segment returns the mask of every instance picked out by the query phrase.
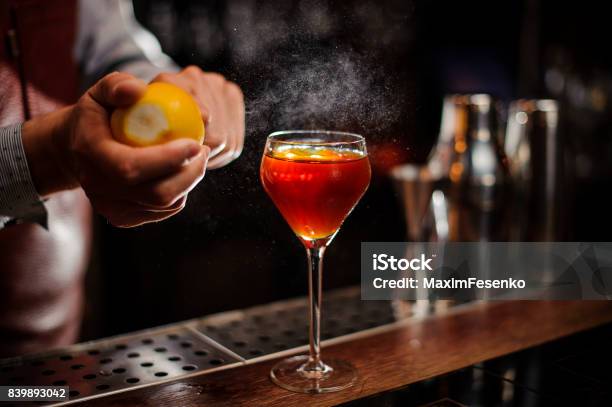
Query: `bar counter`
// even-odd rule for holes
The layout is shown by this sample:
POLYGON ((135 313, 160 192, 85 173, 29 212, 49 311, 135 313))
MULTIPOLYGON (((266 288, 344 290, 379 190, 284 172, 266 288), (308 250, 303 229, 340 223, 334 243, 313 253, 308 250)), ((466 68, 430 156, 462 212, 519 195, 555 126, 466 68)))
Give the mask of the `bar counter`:
POLYGON ((484 361, 540 344, 612 321, 612 302, 558 302, 521 301, 470 304, 444 315, 409 321, 379 331, 355 335, 337 343, 324 347, 324 357, 344 358, 353 361, 360 375, 355 387, 335 393, 312 395, 291 393, 276 386, 269 379, 268 372, 277 360, 253 361, 242 366, 110 396, 88 402, 93 406, 177 405, 183 406, 210 405, 232 406, 241 405, 264 406, 326 406, 339 404, 395 389, 484 361))
MULTIPOLYGON (((83 360, 79 374, 85 374, 89 368, 93 373, 68 380, 71 389, 79 389, 81 395, 64 404, 82 403, 91 406, 199 405, 300 406, 325 406, 342 404, 392 391, 486 361, 540 345, 612 322, 612 303, 607 301, 531 301, 471 303, 455 306, 444 312, 420 318, 411 317, 323 341, 323 357, 348 359, 358 368, 359 376, 355 386, 339 392, 314 395, 292 393, 276 386, 269 379, 270 368, 283 356, 305 352, 306 346, 291 347, 285 350, 246 357, 208 339, 213 350, 205 352, 213 365, 206 369, 192 368, 193 372, 182 371, 177 377, 156 374, 147 382, 145 378, 122 388, 113 384, 127 380, 123 375, 127 361, 147 358, 146 351, 118 343, 130 343, 127 336, 75 346, 36 357, 18 358, 0 363, 1 372, 19 371, 20 366, 63 364, 83 360), (99 350, 106 341, 116 354, 126 351, 126 359, 103 357, 99 350), (105 371, 105 362, 119 364, 105 371)), ((177 329, 186 330, 183 335, 193 334, 193 342, 183 341, 176 349, 198 352, 192 343, 200 339, 194 326, 202 321, 189 322, 161 328, 159 332, 170 338, 178 338, 177 329)), ((251 314, 236 312, 204 320, 210 330, 215 331, 214 320, 227 322, 251 314)), ((60 367, 44 370, 49 377, 34 384, 50 384, 63 374, 60 367)), ((151 343, 158 340, 144 332, 132 337, 131 342, 151 343)), ((153 351, 163 353, 165 359, 173 360, 173 348, 157 347, 153 351)), ((283 309, 291 309, 291 302, 284 302, 283 309)), ((175 360, 183 359, 187 357, 174 356, 175 360)), ((233 341, 239 349, 242 343, 233 341)), ((24 384, 32 384, 29 377, 24 384)), ((227 333, 220 336, 229 338, 227 333)))

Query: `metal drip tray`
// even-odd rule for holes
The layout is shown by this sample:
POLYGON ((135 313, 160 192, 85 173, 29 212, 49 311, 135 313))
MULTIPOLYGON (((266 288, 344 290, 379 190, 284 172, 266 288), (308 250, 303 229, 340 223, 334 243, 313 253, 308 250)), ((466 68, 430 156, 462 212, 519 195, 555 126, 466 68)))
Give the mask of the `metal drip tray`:
POLYGON ((66 349, 43 354, 10 359, 0 361, 0 384, 5 385, 46 385, 69 386, 71 400, 158 382, 183 376, 196 371, 210 370, 240 361, 236 357, 212 345, 198 334, 183 326, 150 331, 77 345, 66 349))
MULTIPOLYGON (((241 310, 225 312, 168 326, 81 344, 41 354, 0 360, 0 385, 43 385, 70 386, 70 403, 155 384, 184 377, 256 362, 261 358, 272 358, 308 344, 308 298, 299 298, 241 310)), ((359 286, 325 293, 322 311, 322 340, 329 340, 397 322, 413 316, 444 312, 455 304, 439 301, 435 303, 400 301, 361 301, 359 286)))
MULTIPOLYGON (((194 326, 198 331, 220 343, 246 360, 283 351, 308 344, 309 315, 307 298, 280 302, 232 313, 225 313, 204 318, 194 326)), ((359 289, 349 289, 332 293, 325 293, 322 308, 321 339, 325 340, 346 335, 395 322, 396 320, 394 309, 390 301, 361 301, 359 289)))

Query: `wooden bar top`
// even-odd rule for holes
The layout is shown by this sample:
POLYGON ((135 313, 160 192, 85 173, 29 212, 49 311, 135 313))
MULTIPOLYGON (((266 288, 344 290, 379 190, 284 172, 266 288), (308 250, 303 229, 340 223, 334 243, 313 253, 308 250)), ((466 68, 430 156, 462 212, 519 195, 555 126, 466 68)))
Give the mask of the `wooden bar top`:
POLYGON ((314 395, 292 393, 276 386, 269 379, 269 370, 278 360, 270 360, 139 389, 87 401, 87 406, 212 406, 325 406, 334 405, 395 389, 480 362, 540 344, 612 321, 612 301, 518 301, 479 303, 460 308, 443 316, 411 320, 391 330, 324 347, 323 356, 350 360, 357 368, 360 375, 355 386, 339 392, 314 395))

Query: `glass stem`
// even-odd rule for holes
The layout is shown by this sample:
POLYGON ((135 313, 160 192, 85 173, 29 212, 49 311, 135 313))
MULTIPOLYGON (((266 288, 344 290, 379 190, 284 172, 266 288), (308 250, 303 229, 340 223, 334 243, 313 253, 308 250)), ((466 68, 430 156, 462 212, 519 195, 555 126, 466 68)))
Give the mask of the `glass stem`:
POLYGON ((326 246, 320 247, 312 247, 306 248, 307 252, 309 271, 309 292, 310 314, 310 322, 309 335, 310 351, 309 360, 303 368, 306 371, 320 372, 325 370, 325 365, 321 362, 320 355, 320 322, 321 306, 322 284, 322 273, 323 257, 326 246))

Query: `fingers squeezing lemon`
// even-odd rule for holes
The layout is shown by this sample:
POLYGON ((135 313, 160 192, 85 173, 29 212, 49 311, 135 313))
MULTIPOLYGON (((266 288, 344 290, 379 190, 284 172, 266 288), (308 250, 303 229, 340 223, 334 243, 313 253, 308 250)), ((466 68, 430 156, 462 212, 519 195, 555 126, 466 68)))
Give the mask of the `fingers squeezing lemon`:
POLYGON ((200 110, 193 97, 177 86, 159 82, 149 84, 145 93, 135 104, 126 108, 119 108, 114 111, 111 117, 111 127, 113 135, 120 142, 133 146, 147 146, 159 144, 181 138, 191 138, 203 143, 205 132, 200 110))

